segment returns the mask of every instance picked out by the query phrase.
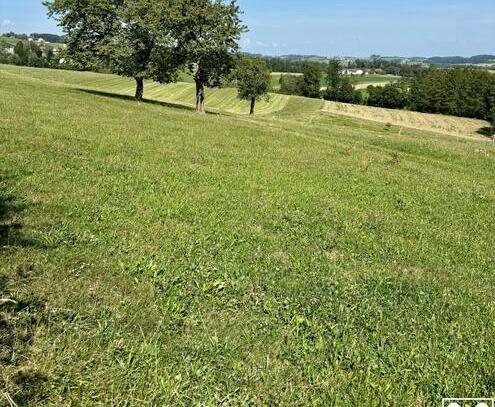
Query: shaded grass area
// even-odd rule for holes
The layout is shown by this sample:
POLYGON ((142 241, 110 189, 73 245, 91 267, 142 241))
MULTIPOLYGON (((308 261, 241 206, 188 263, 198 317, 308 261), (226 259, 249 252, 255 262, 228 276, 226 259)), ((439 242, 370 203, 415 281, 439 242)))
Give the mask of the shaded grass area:
MULTIPOLYGON (((495 394, 495 335, 493 207, 495 203, 494 150, 486 143, 404 129, 400 136, 393 128, 317 113, 319 102, 293 98, 278 115, 254 118, 213 115, 201 117, 182 109, 81 92, 60 84, 0 73, 0 173, 12 175, 8 195, 29 203, 22 213, 22 235, 39 243, 31 246, 19 245, 0 251, 3 297, 42 299, 35 316, 21 363, 3 368, 11 397, 21 405, 142 405, 179 406, 202 405, 259 406, 438 405, 443 397, 460 395, 488 396, 495 394), (31 275, 30 279, 18 280, 18 269, 31 275)), ((9 305, 10 319, 21 311, 9 305)))
POLYGON ((15 393, 15 399, 21 405, 26 405, 43 399, 43 384, 46 378, 26 362, 29 358, 30 349, 36 330, 43 322, 44 301, 36 294, 29 291, 29 282, 34 272, 33 266, 24 259, 16 262, 15 266, 9 261, 20 251, 29 250, 37 246, 37 242, 30 238, 26 238, 22 232, 23 227, 22 216, 28 206, 7 191, 8 179, 0 178, 0 258, 3 262, 0 268, 0 405, 12 405, 12 399, 9 392, 15 393))

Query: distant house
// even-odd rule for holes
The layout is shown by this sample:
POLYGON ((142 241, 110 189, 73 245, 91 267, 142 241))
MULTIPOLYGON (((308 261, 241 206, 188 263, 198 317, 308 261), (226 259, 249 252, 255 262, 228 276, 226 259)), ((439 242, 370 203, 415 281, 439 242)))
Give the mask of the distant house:
POLYGON ((7 48, 4 50, 6 54, 10 55, 14 55, 15 52, 13 47, 9 47, 11 48, 7 48))
POLYGON ((365 71, 361 69, 344 69, 342 72, 343 75, 354 76, 359 76, 365 74, 365 71))

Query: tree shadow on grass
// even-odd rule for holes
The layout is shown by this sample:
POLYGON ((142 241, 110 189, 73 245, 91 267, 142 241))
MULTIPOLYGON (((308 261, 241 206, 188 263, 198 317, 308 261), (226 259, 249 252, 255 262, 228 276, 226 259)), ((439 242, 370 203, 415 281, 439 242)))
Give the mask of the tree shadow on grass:
MULTIPOLYGON (((143 99, 140 103, 155 105, 181 110, 192 112, 196 112, 195 108, 189 106, 176 103, 166 102, 148 99, 143 99)), ((117 99, 135 102, 135 98, 131 96, 101 91, 92 90, 81 88, 76 88, 76 90, 82 92, 87 93, 93 95, 112 98, 117 99)), ((210 115, 219 115, 219 113, 208 111, 207 114, 210 115)))
POLYGON ((21 222, 16 219, 16 214, 24 211, 26 206, 16 203, 13 196, 0 189, 0 247, 4 248, 13 245, 20 240, 20 233, 23 226, 21 222))
MULTIPOLYGON (((14 261, 5 267, 0 267, 0 369, 3 373, 0 377, 0 389, 4 389, 20 405, 29 405, 43 397, 43 387, 47 380, 43 374, 33 367, 29 366, 29 356, 37 328, 45 319, 45 301, 29 289, 29 283, 36 270, 34 264, 22 262, 14 261)), ((36 242, 22 236, 23 225, 20 220, 20 214, 26 210, 27 205, 19 201, 6 191, 3 182, 4 178, 0 178, 0 254, 10 255, 8 251, 15 247, 22 247, 39 246, 36 242)), ((0 405, 6 400, 0 399, 0 405)))
POLYGON ((493 128, 491 127, 482 127, 484 128, 480 128, 477 132, 479 134, 486 137, 491 138, 495 137, 495 133, 493 128))
POLYGON ((27 206, 25 203, 18 202, 13 195, 9 194, 2 188, 0 183, 0 250, 15 247, 22 247, 39 246, 39 244, 33 240, 25 237, 22 234, 23 224, 20 219, 19 215, 26 210, 27 206))

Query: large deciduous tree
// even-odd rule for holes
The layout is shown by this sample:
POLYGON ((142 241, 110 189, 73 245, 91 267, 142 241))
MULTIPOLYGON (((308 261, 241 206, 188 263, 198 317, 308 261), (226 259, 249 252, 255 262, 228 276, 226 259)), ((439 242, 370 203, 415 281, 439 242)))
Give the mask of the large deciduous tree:
POLYGON ((342 81, 342 67, 340 61, 337 59, 331 59, 328 64, 326 70, 326 74, 327 89, 337 89, 342 81))
POLYGON ((196 109, 198 113, 205 113, 205 87, 217 87, 221 85, 222 79, 230 73, 233 68, 234 55, 239 49, 238 43, 240 36, 246 29, 239 17, 240 11, 235 0, 227 2, 220 0, 181 0, 179 17, 176 22, 175 30, 177 42, 183 60, 187 61, 187 68, 192 73, 196 87, 196 109))
POLYGON ((342 72, 342 67, 340 61, 336 59, 329 60, 326 70, 326 78, 327 88, 323 94, 324 99, 332 101, 336 101, 346 103, 354 103, 358 104, 362 102, 362 97, 361 92, 355 90, 349 78, 344 76, 342 72))
POLYGON ((296 95, 301 96, 301 84, 303 77, 299 75, 293 74, 282 74, 279 81, 280 85, 280 93, 290 95, 296 95))
POLYGON ((176 8, 176 2, 169 0, 48 0, 44 3, 48 8, 49 15, 55 17, 66 33, 67 54, 72 63, 84 69, 106 68, 119 75, 134 78, 136 82, 135 98, 139 101, 143 99, 144 79, 150 79, 165 83, 174 81, 181 62, 175 47, 176 43, 172 31, 176 8))
POLYGON ((321 82, 322 72, 320 64, 314 63, 306 63, 303 69, 303 75, 301 83, 301 92, 302 96, 313 98, 321 98, 321 93, 320 89, 321 87, 321 82))
POLYGON ((254 115, 255 103, 263 98, 269 99, 268 91, 269 92, 271 88, 271 75, 266 63, 260 59, 247 56, 242 56, 237 62, 235 74, 236 82, 237 80, 238 94, 240 99, 250 101, 250 115, 254 115))

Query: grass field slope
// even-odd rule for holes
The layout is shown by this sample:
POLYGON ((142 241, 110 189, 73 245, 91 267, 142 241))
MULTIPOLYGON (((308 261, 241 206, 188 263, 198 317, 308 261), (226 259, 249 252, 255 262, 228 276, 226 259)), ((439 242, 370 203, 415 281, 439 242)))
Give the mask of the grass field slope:
MULTIPOLYGON (((15 81, 20 76, 46 82, 53 82, 67 86, 78 87, 82 89, 91 90, 129 96, 134 95, 135 89, 134 79, 88 72, 62 71, 0 65, 0 70, 11 77, 15 81)), ((145 98, 157 101, 176 103, 191 107, 195 105, 195 84, 187 82, 182 82, 166 85, 148 81, 145 85, 145 98)), ((210 110, 241 114, 249 114, 249 102, 239 100, 235 89, 226 88, 222 89, 208 89, 207 94, 207 106, 210 110)), ((259 101, 256 106, 256 112, 260 114, 272 113, 283 109, 288 102, 289 96, 276 94, 272 94, 269 101, 259 101)))
POLYGON ((423 113, 403 110, 381 108, 326 101, 323 110, 325 112, 384 123, 388 123, 397 126, 401 126, 451 135, 483 139, 483 129, 488 129, 490 125, 487 121, 434 114, 423 113))
POLYGON ((0 67, 0 406, 15 406, 440 406, 442 398, 462 395, 487 397, 495 395, 495 233, 495 149, 490 143, 404 128, 400 136, 380 124, 321 112, 315 101, 289 98, 283 109, 255 117, 222 113, 199 116, 181 104, 138 103, 118 95, 130 93, 125 81, 108 76, 0 67))

